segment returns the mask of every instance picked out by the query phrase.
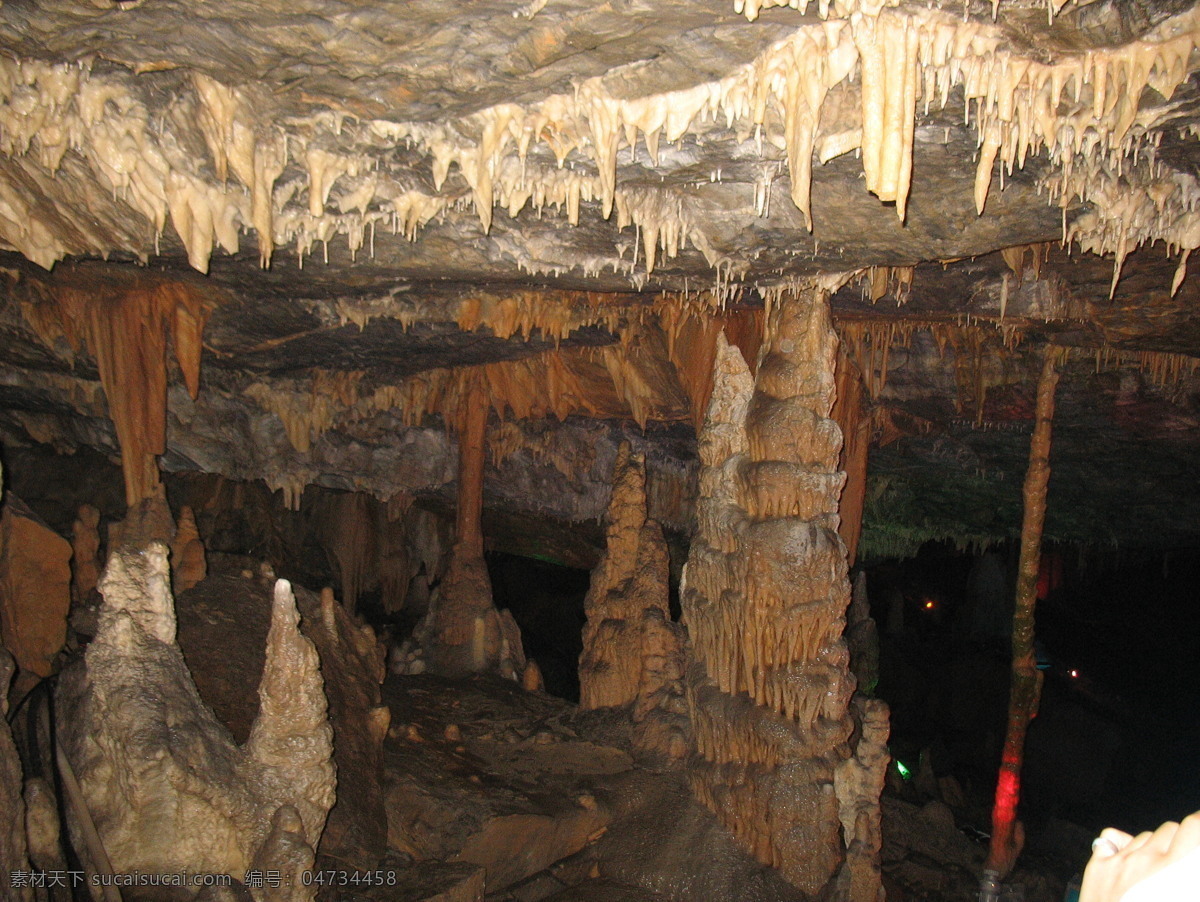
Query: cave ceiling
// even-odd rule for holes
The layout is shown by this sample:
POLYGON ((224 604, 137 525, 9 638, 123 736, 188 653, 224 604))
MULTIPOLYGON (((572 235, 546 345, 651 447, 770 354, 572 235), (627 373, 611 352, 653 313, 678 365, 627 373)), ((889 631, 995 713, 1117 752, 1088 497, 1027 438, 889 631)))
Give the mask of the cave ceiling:
POLYGON ((1199 243, 1200 7, 1188 3, 826 0, 791 7, 766 0, 335 2, 49 0, 0 6, 0 445, 100 450, 115 460, 122 441, 103 361, 138 356, 137 334, 154 333, 170 355, 162 468, 264 480, 294 506, 307 484, 447 502, 454 476, 452 427, 466 371, 484 372, 494 409, 487 499, 494 516, 581 523, 601 516, 617 439, 628 438, 648 453, 658 515, 681 534, 689 530, 695 442, 716 332, 722 327, 752 357, 764 309, 798 291, 827 291, 844 344, 864 372, 874 440, 865 547, 903 552, 924 537, 990 542, 1016 532, 1036 373, 1046 343, 1068 348, 1047 534, 1065 542, 1188 545, 1200 540, 1199 284, 1187 256, 1199 243), (125 337, 105 351, 93 320, 120 309, 125 337))

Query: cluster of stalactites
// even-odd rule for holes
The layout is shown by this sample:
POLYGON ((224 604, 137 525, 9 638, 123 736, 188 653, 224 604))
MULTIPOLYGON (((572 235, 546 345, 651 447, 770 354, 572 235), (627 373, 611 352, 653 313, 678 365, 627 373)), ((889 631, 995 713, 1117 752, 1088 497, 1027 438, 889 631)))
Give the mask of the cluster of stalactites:
MULTIPOLYGON (((976 422, 982 424, 988 392, 1012 377, 997 362, 1021 343, 1024 333, 1020 328, 984 322, 950 322, 906 320, 846 320, 839 324, 838 329, 847 352, 861 371, 864 385, 872 400, 882 397, 888 378, 893 346, 908 347, 917 331, 929 332, 942 357, 949 346, 953 353, 954 372, 958 393, 956 404, 959 412, 972 412, 976 422)), ((1015 262, 1024 257, 1010 254, 1006 259, 1015 262)), ((1038 251, 1034 250, 1035 263, 1038 251)))
POLYGON ((169 340, 191 398, 198 396, 203 329, 210 310, 204 298, 181 283, 165 281, 119 291, 60 289, 37 302, 23 304, 23 313, 49 346, 62 335, 76 352, 85 347, 95 359, 121 449, 127 503, 131 505, 151 495, 159 483, 157 458, 166 448, 168 363, 167 350, 169 340))
MULTIPOLYGON (((533 419, 579 415, 598 417, 630 417, 644 427, 651 420, 698 419, 711 389, 711 366, 718 332, 724 327, 736 335, 741 346, 757 350, 756 329, 761 327, 762 312, 716 313, 703 302, 688 306, 672 300, 630 311, 595 303, 593 311, 570 310, 570 298, 540 298, 537 292, 526 292, 507 304, 504 299, 466 299, 459 309, 458 323, 465 331, 486 327, 501 339, 517 333, 529 337, 536 330, 560 338, 582 325, 602 325, 617 332, 618 341, 612 345, 555 349, 479 366, 426 370, 395 384, 366 386, 364 372, 315 369, 309 377, 290 385, 277 381, 251 384, 244 393, 281 420, 291 445, 299 452, 308 453, 314 441, 330 429, 362 421, 382 411, 396 411, 406 426, 420 426, 426 416, 459 410, 471 379, 483 378, 489 403, 500 418, 533 419)), ((372 311, 363 321, 383 314, 372 311)))
MULTIPOLYGON (((1120 177, 1123 166, 1157 139, 1155 114, 1137 109, 1145 87, 1167 99, 1190 74, 1200 12, 1182 12, 1131 43, 1063 55, 1054 63, 1017 54, 997 26, 928 9, 899 9, 886 0, 818 0, 821 22, 803 24, 718 80, 662 93, 637 94, 604 75, 582 81, 572 93, 551 95, 527 106, 504 102, 446 123, 367 121, 348 127, 345 116, 325 111, 282 125, 265 99, 197 73, 188 96, 159 118, 129 79, 81 66, 0 60, 0 150, 24 170, 0 178, 0 236, 45 267, 69 253, 107 253, 121 241, 65 202, 52 211, 17 190, 22 176, 55 191, 53 175, 65 166, 76 181, 81 169, 69 149, 89 167, 96 186, 143 216, 156 236, 170 222, 196 268, 206 270, 214 246, 236 252, 241 230, 254 229, 264 265, 279 246, 294 245, 300 258, 344 234, 352 254, 373 243, 379 225, 413 238, 428 221, 469 202, 487 230, 497 204, 514 217, 527 208, 559 208, 573 225, 584 202, 596 201, 606 219, 615 209, 618 228, 636 227, 646 273, 690 243, 718 264, 687 194, 668 187, 619 183, 618 155, 643 153, 658 166, 660 145, 696 131, 722 128, 784 148, 791 176, 791 197, 810 225, 809 193, 813 155, 821 162, 860 148, 867 188, 906 216, 915 127, 919 106, 944 105, 958 86, 980 142, 974 200, 982 212, 998 159, 1007 172, 1044 149, 1075 193, 1101 169, 1120 177), (833 134, 820 128, 829 90, 858 78, 862 122, 833 134), (418 148, 431 161, 434 189, 423 188, 417 174, 384 162, 401 143, 418 148), (180 148, 200 143, 208 149, 208 161, 188 159, 180 148), (544 143, 559 165, 543 164, 529 152, 544 143), (442 190, 453 167, 467 188, 442 190)), ((1111 251, 1140 238, 1132 228, 1101 243, 1111 251)), ((740 0, 747 15, 781 0, 740 0)), ((768 215, 768 192, 755 191, 755 211, 768 215)), ((1159 232, 1153 223, 1149 234, 1178 242, 1175 231, 1159 232)), ((808 0, 788 0, 788 5, 807 8, 808 0)), ((1097 203, 1121 204, 1096 193, 1097 203)))

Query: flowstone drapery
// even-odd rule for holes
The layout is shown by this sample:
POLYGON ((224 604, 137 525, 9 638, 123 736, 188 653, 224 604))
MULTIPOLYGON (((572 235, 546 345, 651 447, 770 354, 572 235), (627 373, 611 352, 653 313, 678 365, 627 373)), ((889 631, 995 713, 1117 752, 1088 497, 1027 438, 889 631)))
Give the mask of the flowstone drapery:
POLYGON ((760 861, 775 866, 802 891, 817 897, 837 879, 854 902, 875 902, 879 889, 877 868, 873 884, 869 872, 878 850, 878 794, 870 799, 871 778, 834 780, 838 765, 849 760, 881 775, 887 756, 878 754, 881 712, 873 706, 869 742, 850 747, 856 719, 849 706, 854 688, 843 632, 850 591, 844 546, 838 536, 838 501, 844 478, 837 465, 842 434, 830 416, 835 391, 834 366, 836 343, 824 291, 817 287, 780 300, 769 316, 764 350, 754 378, 739 351, 722 340, 717 354, 713 392, 700 441, 701 469, 698 526, 680 592, 692 650, 687 682, 696 746, 691 775, 693 791, 760 861), (851 821, 852 833, 842 836, 839 807, 851 821))

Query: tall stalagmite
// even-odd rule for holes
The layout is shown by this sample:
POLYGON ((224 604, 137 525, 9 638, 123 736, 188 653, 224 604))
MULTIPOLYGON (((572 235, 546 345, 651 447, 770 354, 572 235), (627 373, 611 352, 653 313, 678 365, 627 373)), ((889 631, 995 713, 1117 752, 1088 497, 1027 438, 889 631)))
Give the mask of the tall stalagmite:
MULTIPOLYGON (((837 534, 837 503, 844 479, 837 466, 842 434, 832 419, 836 338, 831 326, 826 292, 815 285, 779 300, 769 315, 762 359, 753 380, 740 353, 722 339, 718 350, 713 392, 700 442, 701 468, 697 526, 680 596, 694 656, 686 678, 696 747, 691 778, 694 792, 759 860, 775 866, 802 891, 817 897, 847 868, 838 808, 862 826, 846 837, 861 858, 878 839, 877 798, 864 788, 872 780, 855 779, 858 790, 835 791, 835 771, 850 755, 856 715, 848 708, 855 685, 842 635, 849 594, 845 549, 837 534)), ((842 878, 856 902, 877 902, 878 870, 859 869, 858 879, 842 878)), ((870 708, 870 740, 857 754, 862 766, 878 771, 878 723, 886 711, 870 708)))
POLYGON ((659 751, 673 758, 683 757, 685 746, 686 721, 682 704, 683 650, 682 629, 671 620, 669 609, 669 554, 661 526, 647 515, 645 461, 624 442, 619 449, 613 476, 613 490, 607 514, 606 549, 595 569, 585 603, 586 620, 579 671, 582 708, 629 706, 639 727, 637 734, 646 750, 659 751))
MULTIPOLYGON (((332 734, 317 650, 298 630, 299 616, 289 582, 277 581, 259 691, 259 710, 246 743, 240 747, 201 700, 176 640, 177 624, 164 543, 115 547, 99 585, 103 600, 99 630, 83 658, 64 670, 55 695, 59 737, 112 866, 122 873, 224 873, 240 878, 255 861, 278 859, 279 846, 299 842, 315 850, 335 795, 336 778, 332 757, 332 734), (270 829, 274 817, 296 826, 295 836, 277 837, 270 829)), ((288 899, 314 899, 315 887, 298 886, 288 899)))

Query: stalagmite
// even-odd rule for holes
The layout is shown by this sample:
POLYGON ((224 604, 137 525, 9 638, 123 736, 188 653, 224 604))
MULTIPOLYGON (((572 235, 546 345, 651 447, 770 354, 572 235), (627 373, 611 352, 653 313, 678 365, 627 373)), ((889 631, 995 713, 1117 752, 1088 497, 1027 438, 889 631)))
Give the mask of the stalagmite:
POLYGON ((681 628, 671 621, 668 604, 669 557, 661 526, 648 518, 645 485, 645 462, 625 441, 619 449, 613 473, 613 489, 607 515, 605 552, 594 570, 584 606, 587 620, 583 633, 583 650, 579 665, 581 706, 585 708, 628 707, 638 728, 634 733, 642 749, 680 758, 686 746, 687 724, 682 700, 683 640, 681 628))
POLYGON ((1034 647, 1034 614, 1050 466, 1049 462, 1056 390, 1059 379, 1057 364, 1061 351, 1047 344, 1037 390, 1034 431, 1031 439, 1029 465, 1023 490, 1024 509, 1012 636, 1012 673, 1007 730, 992 814, 993 831, 983 877, 983 886, 1008 876, 1022 850, 1024 833, 1017 817, 1025 739, 1030 721, 1037 715, 1043 675, 1037 666, 1034 647))
POLYGON ((173 583, 173 591, 176 595, 191 588, 203 580, 207 574, 207 565, 204 546, 199 534, 192 509, 185 505, 181 510, 174 539, 171 544, 171 560, 173 583))
MULTIPOLYGON (((252 864, 279 847, 270 827, 281 808, 295 811, 293 839, 315 849, 334 799, 331 731, 316 650, 300 633, 294 598, 287 581, 276 583, 264 669, 259 688, 259 710, 246 745, 238 747, 198 695, 176 641, 176 623, 165 544, 153 543, 138 548, 126 545, 113 550, 99 587, 104 600, 98 632, 81 660, 62 672, 56 697, 57 731, 114 869, 123 873, 219 873, 241 878, 252 864)), ((315 889, 304 886, 294 898, 313 900, 315 889)))
MULTIPOLYGON (((691 773, 694 792, 760 861, 774 866, 805 893, 818 897, 845 866, 846 855, 836 823, 835 768, 846 756, 855 718, 848 706, 854 684, 841 634, 849 595, 844 547, 837 535, 837 500, 844 478, 837 471, 841 434, 829 416, 834 401, 836 344, 824 290, 814 285, 782 298, 770 309, 761 364, 753 380, 739 352, 720 339, 712 395, 700 443, 701 469, 698 526, 681 587, 681 601, 694 657, 686 682, 698 754, 691 773)), ((854 865, 856 902, 878 902, 879 876, 854 865)), ((868 823, 879 802, 864 791, 861 801, 868 823)))
POLYGON ((71 545, 50 529, 17 497, 8 492, 0 516, 0 639, 16 660, 19 670, 15 683, 15 697, 19 698, 40 679, 54 672, 57 657, 65 642, 71 594, 71 545))
POLYGON ((879 802, 891 757, 887 745, 890 728, 888 707, 883 701, 856 696, 853 705, 856 720, 861 726, 853 755, 836 766, 835 773, 835 789, 839 804, 839 816, 847 850, 846 860, 838 879, 843 898, 857 902, 884 902, 885 895, 881 882, 881 866, 882 828, 879 802))
POLYGON ((93 506, 85 504, 80 506, 77 518, 72 525, 72 602, 79 603, 86 601, 97 585, 101 568, 100 553, 100 537, 99 532, 100 512, 93 506))
POLYGON ((543 692, 545 688, 544 681, 541 671, 535 660, 529 659, 526 665, 522 678, 522 685, 525 690, 529 692, 543 692))

